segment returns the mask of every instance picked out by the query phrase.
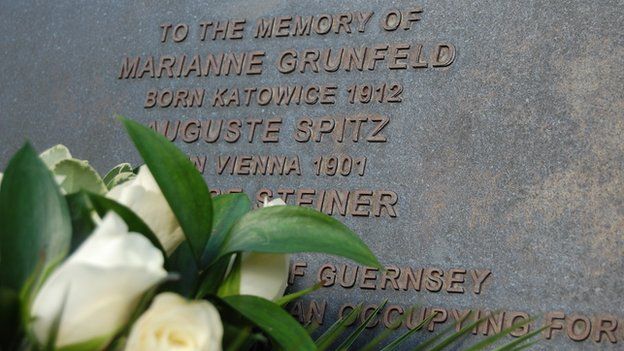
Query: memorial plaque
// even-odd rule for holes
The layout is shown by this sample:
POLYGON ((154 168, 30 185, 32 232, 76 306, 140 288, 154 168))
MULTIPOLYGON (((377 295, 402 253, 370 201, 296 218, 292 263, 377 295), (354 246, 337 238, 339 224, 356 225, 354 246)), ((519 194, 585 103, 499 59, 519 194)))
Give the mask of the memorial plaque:
POLYGON ((0 2, 0 51, 2 56, 0 92, 0 164, 4 169, 9 158, 27 138, 41 150, 57 143, 65 143, 78 158, 87 159, 102 173, 120 162, 140 160, 114 114, 118 113, 152 127, 188 154, 215 194, 246 191, 258 206, 264 198, 283 197, 288 204, 310 206, 340 219, 357 232, 388 268, 382 271, 321 255, 299 255, 292 259, 291 289, 300 289, 324 280, 324 287, 288 309, 300 322, 318 321, 323 328, 361 302, 367 313, 387 298, 388 304, 366 333, 377 334, 405 315, 399 334, 435 310, 440 312, 428 329, 414 338, 411 345, 463 317, 469 309, 489 319, 465 343, 471 343, 529 316, 538 318, 516 336, 548 325, 536 350, 565 350, 620 349, 624 343, 624 99, 624 4, 618 0, 593 2, 569 1, 278 1, 26 1, 0 2))

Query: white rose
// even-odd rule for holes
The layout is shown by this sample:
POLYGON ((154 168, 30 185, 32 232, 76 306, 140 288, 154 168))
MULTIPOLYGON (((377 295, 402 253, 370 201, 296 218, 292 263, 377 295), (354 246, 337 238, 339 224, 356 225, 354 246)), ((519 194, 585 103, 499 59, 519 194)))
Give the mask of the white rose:
POLYGON ((137 177, 121 184, 110 190, 106 196, 128 207, 132 210, 145 222, 158 238, 167 253, 171 254, 184 239, 184 234, 176 218, 163 194, 148 168, 144 165, 140 169, 137 177))
POLYGON ((161 252, 156 248, 142 235, 128 232, 127 226, 117 214, 109 213, 80 247, 56 269, 44 283, 33 302, 31 313, 34 319, 32 326, 34 334, 40 342, 46 343, 53 323, 65 304, 55 346, 60 347, 98 339, 104 344, 116 332, 127 323, 130 316, 143 294, 166 277, 167 273, 163 268, 164 258, 161 252))
POLYGON ((157 296, 150 307, 135 323, 132 328, 126 345, 125 351, 222 351, 223 326, 218 311, 212 304, 203 300, 189 301, 173 293, 162 293, 157 296))
POLYGON ((73 158, 69 150, 66 146, 60 144, 52 147, 46 150, 39 155, 41 159, 46 165, 52 171, 56 165, 62 161, 67 160, 73 158))
MULTIPOLYGON (((283 296, 286 288, 289 270, 290 259, 290 255, 286 254, 258 253, 251 252, 247 253, 243 253, 241 257, 240 278, 240 285, 239 294, 244 295, 252 295, 262 297, 268 300, 274 301, 283 296)), ((282 199, 278 198, 269 202, 265 199, 264 207, 281 206, 286 205, 282 199)))

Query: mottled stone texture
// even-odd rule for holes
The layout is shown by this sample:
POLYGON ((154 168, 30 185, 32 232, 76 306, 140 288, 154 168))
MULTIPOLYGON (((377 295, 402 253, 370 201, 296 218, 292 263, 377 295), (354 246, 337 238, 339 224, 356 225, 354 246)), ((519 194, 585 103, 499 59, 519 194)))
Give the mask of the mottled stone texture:
MULTIPOLYGON (((78 158, 89 159, 101 173, 123 161, 140 161, 113 114, 119 113, 145 123, 159 119, 283 117, 285 130, 279 144, 246 143, 175 143, 191 155, 209 155, 205 179, 215 188, 243 187, 252 194, 262 187, 388 189, 399 193, 398 218, 342 218, 363 238, 386 265, 492 270, 480 295, 384 290, 344 289, 338 285, 315 292, 309 299, 327 301, 325 326, 333 319, 340 305, 349 302, 378 303, 387 297, 391 304, 520 311, 535 315, 555 310, 591 316, 610 314, 624 319, 624 259, 624 37, 624 4, 620 1, 421 1, 424 18, 409 31, 381 32, 378 23, 381 14, 390 8, 408 9, 413 1, 281 1, 277 0, 221 1, 0 1, 0 112, 1 168, 26 139, 40 149, 64 142, 78 158), (365 45, 400 42, 431 44, 448 41, 457 47, 457 58, 451 67, 437 70, 392 70, 282 75, 271 69, 257 77, 117 80, 123 56, 265 49, 273 58, 281 50, 365 45), (305 38, 251 40, 249 27, 244 41, 159 43, 161 22, 185 22, 195 26, 202 19, 246 18, 251 27, 260 16, 309 15, 347 11, 375 11, 373 22, 364 34, 313 36, 305 38), (335 83, 341 90, 338 104, 318 106, 210 108, 209 103, 198 109, 143 109, 146 91, 151 88, 203 87, 212 92, 217 87, 335 83), (390 118, 387 143, 296 143, 291 136, 295 119, 305 116, 348 116, 358 113, 382 114, 390 118), (216 176, 214 162, 219 154, 298 154, 301 160, 304 176, 216 176), (349 105, 345 101, 348 84, 398 82, 405 86, 402 104, 349 105), (365 176, 319 177, 313 175, 312 158, 334 153, 369 157, 365 176)), ((624 341, 624 324, 618 327, 618 344, 572 341, 561 332, 535 349, 552 350, 619 349, 624 341)), ((296 259, 309 262, 305 278, 297 280, 297 288, 311 285, 321 264, 341 260, 304 254, 296 259)))

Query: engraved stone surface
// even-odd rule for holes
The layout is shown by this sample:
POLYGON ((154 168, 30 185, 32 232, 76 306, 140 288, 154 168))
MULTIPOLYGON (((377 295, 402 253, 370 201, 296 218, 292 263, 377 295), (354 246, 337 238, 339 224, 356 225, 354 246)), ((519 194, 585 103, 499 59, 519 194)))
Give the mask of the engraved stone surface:
POLYGON ((390 301, 370 333, 379 332, 402 315, 408 316, 401 333, 437 308, 442 314, 428 327, 437 332, 472 308, 482 315, 496 311, 479 334, 490 333, 530 315, 539 317, 530 330, 552 322, 537 350, 619 349, 624 341, 624 79, 624 4, 618 0, 587 2, 567 0, 545 1, 281 1, 277 0, 219 1, 23 1, 0 1, 0 141, 0 168, 27 138, 40 149, 64 142, 78 158, 87 159, 102 173, 122 161, 140 161, 114 114, 123 114, 163 132, 194 161, 215 193, 245 190, 258 205, 264 196, 283 196, 289 204, 311 205, 344 221, 369 244, 389 270, 381 272, 329 257, 302 255, 293 258, 292 283, 297 289, 310 286, 321 277, 328 285, 288 309, 301 321, 320 320, 325 327, 353 305, 390 301))

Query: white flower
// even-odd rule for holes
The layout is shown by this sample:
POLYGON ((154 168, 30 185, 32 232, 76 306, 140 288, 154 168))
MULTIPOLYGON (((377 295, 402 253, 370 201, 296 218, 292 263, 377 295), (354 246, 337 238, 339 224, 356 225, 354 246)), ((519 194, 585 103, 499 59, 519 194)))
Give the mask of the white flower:
MULTIPOLYGON (((239 294, 244 295, 252 295, 262 297, 266 299, 274 301, 283 296, 286 288, 289 270, 290 256, 286 254, 258 253, 251 252, 249 253, 243 253, 241 257, 240 286, 239 294)), ((286 205, 282 199, 278 198, 269 202, 265 199, 264 207, 281 206, 286 205)))
POLYGON ((188 301, 174 293, 162 293, 157 296, 150 307, 136 322, 133 326, 126 345, 125 351, 222 351, 223 326, 217 309, 207 301, 202 300, 194 301, 188 301))
POLYGON ((66 146, 60 144, 52 147, 46 150, 39 155, 41 159, 46 165, 52 171, 59 162, 66 160, 73 158, 69 150, 66 146))
POLYGON ((132 210, 145 222, 158 238, 167 253, 171 254, 184 239, 184 234, 176 218, 158 185, 154 179, 148 168, 144 165, 140 169, 137 177, 131 180, 125 182, 111 189, 106 196, 128 207, 132 210))
POLYGON ((243 253, 241 261, 240 289, 238 294, 245 295, 252 295, 262 297, 268 300, 274 301, 283 296, 286 289, 290 262, 289 255, 283 254, 247 253, 243 253))
POLYGON ((283 206, 287 205, 286 204, 281 198, 277 198, 270 201, 265 197, 263 207, 283 206))
POLYGON ((35 298, 31 310, 34 321, 32 325, 33 331, 38 340, 43 343, 47 341, 53 323, 63 308, 56 346, 61 347, 100 338, 103 344, 126 323, 143 294, 166 277, 167 273, 163 268, 164 258, 161 252, 156 248, 142 235, 128 232, 127 225, 114 213, 108 213, 94 231, 80 247, 55 270, 45 282, 35 298))
POLYGON ((3 173, 0 172, 0 184, 1 186, 3 175, 3 173))

